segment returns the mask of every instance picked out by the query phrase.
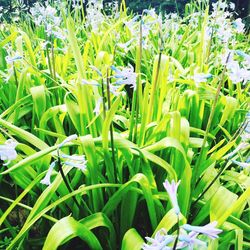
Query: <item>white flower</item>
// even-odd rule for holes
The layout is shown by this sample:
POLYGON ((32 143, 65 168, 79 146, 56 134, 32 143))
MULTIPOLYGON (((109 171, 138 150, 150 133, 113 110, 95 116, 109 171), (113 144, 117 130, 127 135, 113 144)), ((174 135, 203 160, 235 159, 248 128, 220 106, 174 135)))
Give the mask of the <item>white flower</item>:
POLYGON ((197 84, 203 82, 207 82, 208 79, 212 77, 212 74, 208 74, 200 73, 199 74, 195 74, 193 77, 193 78, 196 84, 197 82, 197 84))
POLYGON ((76 134, 72 134, 74 135, 71 135, 64 140, 64 141, 59 144, 58 145, 58 149, 59 149, 65 145, 67 143, 73 140, 76 140, 77 139, 77 135, 76 134))
POLYGON ((117 86, 110 84, 109 87, 110 91, 113 95, 118 96, 119 94, 118 89, 119 91, 119 86, 117 86))
POLYGON ((12 160, 16 159, 17 155, 15 148, 17 146, 17 142, 13 141, 12 139, 8 139, 3 145, 0 145, 0 160, 4 161, 5 163, 2 165, 8 165, 11 161, 12 160))
POLYGON ((234 28, 237 32, 238 33, 243 33, 244 31, 244 29, 245 25, 243 23, 241 18, 237 18, 236 20, 232 22, 233 29, 234 28))
POLYGON ((100 112, 102 101, 103 98, 101 97, 97 100, 96 105, 93 111, 97 116, 98 114, 99 116, 100 112))
POLYGON ((180 213, 180 209, 178 204, 177 195, 177 190, 180 183, 180 181, 179 180, 176 184, 174 180, 172 180, 171 185, 167 179, 163 184, 168 194, 173 207, 176 214, 177 215, 181 214, 180 213))
POLYGON ((145 237, 145 239, 149 242, 143 244, 142 249, 145 250, 170 250, 173 248, 166 246, 170 243, 173 242, 173 241, 175 237, 167 234, 166 230, 163 228, 156 233, 155 238, 145 237))
POLYGON ((99 0, 89 0, 87 6, 86 13, 87 11, 86 20, 86 26, 91 27, 92 29, 92 31, 97 32, 99 31, 99 28, 104 21, 104 17, 102 13, 103 6, 103 2, 99 0))
POLYGON ((215 228, 217 224, 217 222, 215 221, 213 222, 208 224, 204 226, 193 226, 188 224, 184 224, 184 225, 180 227, 188 231, 192 231, 194 232, 203 234, 213 239, 218 238, 218 234, 219 234, 223 231, 220 229, 215 228))
POLYGON ((142 23, 142 37, 145 38, 149 36, 150 30, 153 28, 151 27, 150 26, 150 25, 143 22, 142 23))
POLYGON ((72 155, 74 156, 62 154, 59 156, 62 157, 64 160, 64 164, 67 165, 77 168, 83 171, 86 170, 87 166, 86 163, 87 165, 87 160, 85 159, 85 155, 72 155))
POLYGON ((214 11, 219 10, 225 10, 227 7, 227 3, 222 1, 219 1, 215 3, 212 3, 212 6, 214 11))
POLYGON ((50 166, 45 176, 40 182, 40 183, 48 186, 51 185, 51 181, 50 178, 51 180, 51 175, 57 161, 53 161, 50 165, 50 166))
POLYGON ((218 30, 217 31, 218 38, 223 42, 226 43, 229 41, 232 36, 232 33, 230 29, 226 26, 227 27, 220 26, 218 30))
POLYGON ((114 70, 116 74, 113 76, 116 78, 121 80, 116 81, 116 84, 120 85, 124 84, 125 85, 131 85, 131 89, 132 88, 136 89, 136 73, 134 73, 134 67, 133 69, 132 65, 128 65, 130 66, 126 68, 124 68, 121 70, 117 69, 116 67, 112 66, 112 70, 114 70))
POLYGON ((99 83, 95 81, 91 80, 91 81, 83 79, 82 79, 81 83, 84 85, 98 86, 99 86, 99 83))
POLYGON ((126 26, 130 31, 132 34, 136 34, 135 27, 134 27, 138 18, 140 17, 138 15, 128 21, 126 21, 124 22, 126 26))
POLYGON ((177 245, 177 249, 180 249, 188 247, 188 249, 192 249, 197 245, 205 247, 207 246, 206 242, 202 241, 198 239, 197 240, 198 233, 194 232, 190 232, 189 234, 180 234, 179 237, 179 243, 177 245))
POLYGON ((234 51, 227 49, 226 50, 223 54, 220 55, 221 64, 224 66, 226 65, 234 62, 233 58, 234 54, 234 51))
POLYGON ((102 77, 103 76, 100 70, 94 66, 92 65, 88 67, 90 67, 93 71, 95 71, 98 75, 102 77))
POLYGON ((239 166, 243 169, 245 169, 250 167, 250 162, 241 162, 234 160, 232 160, 233 163, 239 166))
POLYGON ((241 138, 243 142, 243 144, 247 144, 246 146, 250 144, 246 143, 250 140, 250 112, 248 112, 246 116, 245 121, 243 125, 244 126, 244 130, 242 134, 241 133, 241 138))
POLYGON ((227 64, 228 73, 229 77, 232 81, 235 84, 240 82, 241 83, 244 85, 245 84, 250 80, 250 70, 249 70, 245 68, 241 68, 238 62, 236 61, 232 61, 227 64))
POLYGON ((22 59, 22 56, 21 56, 17 54, 12 57, 10 56, 9 55, 5 57, 6 62, 9 64, 13 63, 14 62, 22 59))
POLYGON ((235 4, 232 2, 230 2, 229 5, 230 9, 233 10, 235 9, 235 4))
POLYGON ((58 157, 59 159, 51 163, 46 175, 42 181, 41 179, 41 183, 46 185, 50 185, 51 183, 50 178, 53 170, 57 162, 60 162, 60 160, 63 160, 63 164, 68 165, 74 167, 83 171, 86 170, 87 165, 86 167, 87 160, 86 160, 84 155, 78 156, 80 155, 72 155, 74 156, 64 154, 60 154, 60 148, 64 146, 67 143, 78 138, 76 134, 73 134, 65 139, 62 143, 58 144, 57 149, 58 157))
POLYGON ((244 52, 240 50, 236 50, 236 52, 235 50, 236 54, 244 58, 243 66, 246 68, 249 68, 250 66, 250 55, 249 55, 244 52))
POLYGON ((142 10, 144 11, 142 12, 154 18, 157 18, 157 15, 155 11, 155 8, 153 8, 149 10, 149 9, 142 10))
POLYGON ((121 48, 127 53, 129 50, 132 43, 135 39, 133 38, 131 39, 125 43, 118 43, 117 46, 121 48))
POLYGON ((242 142, 230 153, 225 157, 228 159, 232 158, 236 153, 237 153, 243 149, 245 149, 249 144, 248 143, 243 141, 244 142, 242 142))
POLYGON ((46 32, 48 36, 54 36, 61 39, 65 37, 62 31, 59 27, 61 23, 61 17, 57 16, 57 10, 46 2, 46 5, 44 6, 38 3, 34 3, 34 7, 30 8, 30 11, 36 26, 44 26, 46 32))

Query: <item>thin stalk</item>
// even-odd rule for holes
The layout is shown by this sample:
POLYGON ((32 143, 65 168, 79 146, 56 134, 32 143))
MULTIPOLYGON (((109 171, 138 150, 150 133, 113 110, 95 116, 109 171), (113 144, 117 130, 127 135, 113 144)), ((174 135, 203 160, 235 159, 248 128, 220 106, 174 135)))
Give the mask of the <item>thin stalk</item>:
POLYGON ((48 65, 51 77, 54 79, 53 74, 52 68, 51 61, 50 57, 49 52, 48 44, 46 44, 46 51, 48 63, 48 65))
POLYGON ((156 93, 156 89, 159 76, 160 67, 162 54, 162 50, 160 50, 159 56, 158 58, 157 69, 154 83, 153 84, 152 89, 150 95, 149 112, 149 114, 147 118, 147 123, 148 125, 151 121, 153 114, 154 109, 153 109, 154 104, 154 100, 156 93))
POLYGON ((16 85, 17 87, 18 85, 18 81, 16 69, 14 61, 13 63, 14 77, 16 85))
MULTIPOLYGON (((194 202, 192 205, 193 206, 195 206, 200 199, 204 196, 211 187, 220 176, 230 165, 226 165, 226 166, 220 169, 218 173, 215 177, 210 183, 207 187, 198 197, 194 202)), ((244 130, 246 128, 247 124, 244 124, 239 128, 238 129, 233 136, 229 141, 228 143, 232 142, 232 141, 237 139, 244 130)))
POLYGON ((102 92, 102 96, 103 110, 103 117, 105 120, 106 116, 106 111, 105 102, 106 100, 105 95, 104 82, 102 77, 101 86, 102 92))
POLYGON ((226 165, 225 167, 221 168, 217 175, 215 177, 203 192, 199 195, 197 199, 193 202, 192 207, 194 207, 197 203, 211 187, 220 176, 230 165, 226 165))
POLYGON ((139 64, 137 69, 136 70, 138 75, 137 76, 136 95, 135 98, 136 98, 135 105, 136 112, 135 123, 134 134, 133 138, 133 142, 136 143, 137 139, 137 135, 139 111, 139 103, 140 87, 141 78, 140 80, 141 74, 140 76, 141 70, 142 52, 142 20, 140 23, 140 33, 139 50, 139 60, 138 64, 139 64))
POLYGON ((226 66, 228 62, 230 55, 230 53, 229 53, 222 73, 220 82, 218 86, 214 101, 213 102, 213 103, 210 115, 208 121, 206 129, 205 134, 201 148, 200 154, 198 158, 197 162, 194 167, 193 172, 193 185, 195 185, 197 177, 198 172, 198 168, 202 160, 203 160, 206 158, 205 147, 208 137, 208 136, 211 126, 215 112, 216 106, 219 98, 220 92, 224 82, 224 77, 226 70, 226 66))
MULTIPOLYGON (((71 187, 63 171, 60 157, 59 149, 58 148, 57 153, 58 161, 59 171, 66 186, 70 194, 71 193, 74 191, 71 187)), ((75 197, 74 195, 73 197, 72 197, 79 210, 80 212, 81 210, 81 206, 75 197)), ((92 214, 91 210, 90 210, 84 200, 83 203, 90 215, 91 214, 92 214)))
MULTIPOLYGON (((113 122, 111 122, 110 129, 110 138, 112 154, 112 158, 114 169, 114 176, 116 180, 117 176, 116 162, 115 155, 114 143, 113 130, 113 122)), ((109 71, 107 68, 107 95, 108 107, 109 111, 111 107, 110 88, 110 84, 109 71)))
POLYGON ((180 232, 179 217, 178 215, 177 217, 177 227, 178 225, 177 231, 177 235, 174 243, 173 250, 176 250, 179 237, 180 232))
POLYGON ((52 59, 51 57, 52 64, 53 78, 56 79, 56 75, 55 60, 54 45, 54 41, 52 37, 51 39, 51 55, 52 59))

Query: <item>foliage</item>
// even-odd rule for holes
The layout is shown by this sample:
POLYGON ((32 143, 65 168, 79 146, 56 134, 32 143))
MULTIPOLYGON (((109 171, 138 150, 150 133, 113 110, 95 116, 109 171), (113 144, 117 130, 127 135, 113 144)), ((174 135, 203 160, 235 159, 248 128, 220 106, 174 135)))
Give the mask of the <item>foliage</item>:
POLYGON ((37 5, 28 14, 22 11, 19 19, 11 23, 3 22, 0 27, 0 198, 0 245, 5 249, 97 249, 121 249, 126 250, 146 248, 144 238, 158 241, 172 236, 171 249, 179 246, 189 227, 193 230, 212 229, 219 237, 199 233, 195 236, 206 245, 205 249, 249 249, 250 232, 249 209, 250 181, 249 170, 249 38, 240 19, 233 20, 233 15, 227 11, 234 9, 221 1, 210 9, 207 0, 200 3, 192 2, 186 6, 184 18, 176 14, 158 15, 152 9, 135 16, 127 13, 125 3, 111 6, 111 15, 103 15, 101 4, 88 4, 85 19, 83 5, 78 4, 72 9, 62 1, 61 4, 41 6, 37 5), (209 224, 216 221, 219 229, 212 228, 216 223, 209 224))

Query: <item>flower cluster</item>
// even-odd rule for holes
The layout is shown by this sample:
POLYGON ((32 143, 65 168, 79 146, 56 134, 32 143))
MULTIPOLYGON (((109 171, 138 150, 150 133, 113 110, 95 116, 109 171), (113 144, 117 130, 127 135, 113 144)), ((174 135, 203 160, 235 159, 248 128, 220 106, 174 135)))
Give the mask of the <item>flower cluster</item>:
POLYGON ((16 142, 11 139, 9 139, 2 145, 0 145, 0 160, 4 161, 5 163, 2 165, 8 165, 11 161, 16 159, 17 155, 17 153, 15 149, 17 145, 17 142, 16 142))
POLYGON ((249 62, 250 60, 250 56, 243 52, 238 50, 235 51, 233 50, 226 49, 224 54, 221 55, 221 61, 222 65, 225 65, 227 69, 227 73, 229 78, 234 84, 241 83, 244 85, 248 82, 250 81, 250 66, 249 62), (239 60, 235 60, 236 56, 240 57, 242 62, 241 63, 239 58, 239 60))
POLYGON ((53 170, 55 167, 59 162, 64 164, 65 165, 71 166, 83 171, 85 171, 87 167, 87 160, 86 160, 84 155, 72 155, 60 154, 60 148, 61 148, 67 143, 73 140, 77 139, 77 135, 74 134, 66 138, 63 142, 59 144, 57 148, 58 156, 59 159, 56 160, 51 163, 49 168, 45 176, 40 182, 41 183, 45 185, 51 185, 51 177, 53 170))
MULTIPOLYGON (((180 227, 180 235, 168 235, 167 231, 163 228, 156 233, 154 238, 146 237, 147 243, 144 243, 142 247, 143 250, 168 250, 173 249, 173 243, 178 236, 178 240, 177 244, 176 249, 183 249, 187 247, 192 250, 196 245, 200 249, 207 247, 207 243, 197 238, 200 234, 208 237, 214 239, 218 238, 218 234, 222 232, 222 230, 216 228, 217 222, 215 221, 203 226, 193 226, 189 224, 185 224, 180 227)), ((180 181, 176 183, 172 180, 171 185, 167 179, 163 184, 169 196, 172 205, 175 212, 178 217, 180 213, 180 209, 178 204, 177 195, 177 191, 180 181)))
POLYGON ((99 30, 99 28, 104 21, 104 16, 102 13, 103 5, 103 1, 101 0, 89 0, 87 6, 86 13, 87 11, 86 20, 86 25, 87 27, 91 27, 93 32, 98 32, 99 30))
POLYGON ((23 58, 22 54, 14 49, 13 48, 11 44, 12 43, 7 43, 4 47, 4 48, 6 52, 5 60, 7 64, 7 66, 5 72, 1 71, 0 72, 5 82, 8 83, 14 74, 14 67, 17 67, 17 63, 15 62, 21 61, 23 58))
POLYGON ((33 7, 30 10, 32 16, 35 24, 39 27, 39 26, 43 26, 48 37, 52 36, 60 39, 64 39, 66 37, 65 36, 60 28, 61 20, 62 22, 61 17, 60 18, 57 14, 57 10, 46 2, 44 6, 39 3, 35 3, 33 7))

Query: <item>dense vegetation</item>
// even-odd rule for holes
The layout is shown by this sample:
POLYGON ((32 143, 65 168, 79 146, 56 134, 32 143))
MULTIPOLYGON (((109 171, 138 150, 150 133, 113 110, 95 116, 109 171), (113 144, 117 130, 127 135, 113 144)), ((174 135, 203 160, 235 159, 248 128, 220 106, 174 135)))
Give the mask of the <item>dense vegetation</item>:
MULTIPOLYGON (((159 13, 159 11, 168 13, 173 12, 178 12, 182 14, 185 12, 185 7, 187 3, 191 3, 197 1, 195 0, 190 1, 186 0, 168 0, 164 1, 154 0, 126 0, 126 5, 129 11, 141 13, 144 9, 155 8, 159 13)), ((20 9, 28 7, 28 8, 33 7, 34 3, 39 2, 44 3, 44 0, 0 0, 0 4, 4 9, 6 13, 6 19, 10 13, 15 13, 20 9)), ((238 1, 240 0, 231 0, 235 5, 235 10, 237 14, 242 18, 244 18, 247 23, 249 23, 250 5, 250 0, 238 1)), ((116 2, 113 0, 103 0, 104 7, 113 2, 116 2)), ((67 3, 69 5, 74 6, 74 0, 68 0, 67 3)), ((86 1, 82 1, 84 6, 86 6, 89 0, 84 0, 86 1)), ((48 0, 53 6, 54 0, 48 0)), ((214 2, 217 0, 211 0, 210 5, 214 2)), ((122 2, 118 0, 119 4, 122 2)))
POLYGON ((192 2, 187 6, 182 17, 177 14, 156 13, 153 9, 146 9, 140 14, 133 15, 127 13, 125 2, 110 5, 108 14, 104 15, 102 2, 91 0, 86 7, 72 0, 73 8, 65 1, 42 5, 37 3, 29 10, 20 10, 18 18, 9 22, 3 21, 0 25, 0 234, 0 249, 121 249, 125 250, 182 249, 250 249, 250 215, 249 211, 250 181, 250 117, 249 108, 250 54, 249 37, 244 24, 240 18, 234 19, 235 4, 219 1, 210 6, 209 1, 192 2))

